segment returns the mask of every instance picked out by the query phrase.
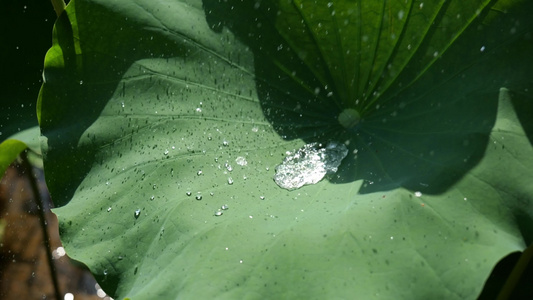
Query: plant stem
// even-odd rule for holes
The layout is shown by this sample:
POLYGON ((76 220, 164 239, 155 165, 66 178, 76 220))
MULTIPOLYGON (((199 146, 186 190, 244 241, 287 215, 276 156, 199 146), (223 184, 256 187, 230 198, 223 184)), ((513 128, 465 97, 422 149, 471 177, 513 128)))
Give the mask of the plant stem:
POLYGON ((57 16, 59 17, 64 10, 65 10, 66 6, 64 0, 51 0, 53 6, 57 16))
POLYGON ((24 150, 21 154, 22 165, 25 171, 28 172, 28 177, 35 200, 38 207, 38 212, 43 236, 44 244, 47 256, 49 266, 56 299, 62 299, 59 287, 58 280, 52 254, 50 239, 47 228, 47 224, 46 220, 44 204, 37 184, 37 180, 35 174, 34 174, 32 165, 29 162, 27 155, 28 150, 24 150))
POLYGON ((518 260, 501 290, 496 299, 499 300, 510 299, 510 295, 511 296, 520 280, 522 275, 533 257, 533 245, 530 245, 522 254, 518 260))

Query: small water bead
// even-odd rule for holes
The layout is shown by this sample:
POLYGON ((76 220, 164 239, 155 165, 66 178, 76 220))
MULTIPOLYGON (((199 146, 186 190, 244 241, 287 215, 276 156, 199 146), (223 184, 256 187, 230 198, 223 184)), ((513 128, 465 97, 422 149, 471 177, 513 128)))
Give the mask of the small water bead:
POLYGON ((423 194, 419 191, 417 191, 414 193, 416 197, 421 197, 422 195, 423 194))
POLYGON ((224 165, 227 170, 227 171, 232 172, 233 170, 233 168, 230 164, 226 163, 224 165))
POLYGON ((202 200, 202 196, 203 195, 200 194, 196 195, 195 199, 196 197, 196 201, 197 199, 198 201, 202 200))
POLYGON ((169 153, 170 152, 166 149, 164 152, 164 154, 166 157, 169 153))
POLYGON ((223 210, 228 210, 229 208, 230 207, 226 204, 224 205, 222 205, 221 208, 223 210))
POLYGON ((220 209, 218 210, 213 214, 216 216, 221 216, 223 213, 220 209))
POLYGON ((187 196, 191 196, 193 194, 189 191, 187 191, 186 194, 187 196))
POLYGON ((199 176, 203 174, 202 170, 198 170, 200 171, 197 171, 197 175, 199 176))
POLYGON ((245 166, 247 165, 247 161, 245 157, 240 156, 238 157, 237 157, 235 161, 236 161, 237 164, 241 166, 245 166))
POLYGON ((150 200, 154 200, 155 198, 155 196, 153 194, 150 198, 150 200))
POLYGON ((232 185, 234 182, 232 178, 230 177, 229 176, 227 181, 229 185, 232 185))
POLYGON ((112 209, 112 207, 108 207, 107 212, 110 212, 112 209))
POLYGON ((225 140, 223 140, 223 144, 222 142, 223 146, 228 146, 229 144, 229 142, 225 140))
POLYGON ((138 209, 136 211, 135 209, 134 215, 135 219, 139 218, 141 211, 142 210, 138 209))
POLYGON ((261 196, 259 197, 261 200, 265 200, 265 196, 261 196))

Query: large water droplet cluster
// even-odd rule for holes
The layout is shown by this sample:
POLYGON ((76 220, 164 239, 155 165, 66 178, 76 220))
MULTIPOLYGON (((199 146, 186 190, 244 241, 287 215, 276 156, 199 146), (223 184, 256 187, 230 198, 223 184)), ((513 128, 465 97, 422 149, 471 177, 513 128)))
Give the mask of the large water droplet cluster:
POLYGON ((307 144, 293 153, 288 153, 283 162, 276 167, 276 173, 273 180, 281 187, 290 190, 297 189, 305 185, 315 184, 322 180, 326 174, 333 174, 337 172, 339 166, 348 153, 348 149, 344 144, 336 142, 329 142, 325 147, 319 143, 313 143, 307 144))

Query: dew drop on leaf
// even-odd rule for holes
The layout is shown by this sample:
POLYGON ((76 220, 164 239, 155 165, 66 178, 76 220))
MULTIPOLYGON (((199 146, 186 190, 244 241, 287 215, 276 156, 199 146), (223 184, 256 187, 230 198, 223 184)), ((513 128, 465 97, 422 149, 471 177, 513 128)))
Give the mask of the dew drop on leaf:
POLYGON ((276 167, 274 180, 279 186, 288 190, 293 190, 309 184, 315 184, 322 180, 326 174, 332 174, 336 173, 342 161, 348 153, 348 149, 344 144, 336 142, 329 142, 326 147, 318 143, 313 143, 307 144, 293 153, 289 152, 282 163, 276 167))
POLYGON ((139 209, 135 210, 134 215, 135 219, 137 219, 140 215, 141 211, 142 210, 139 209))
POLYGON ((236 161, 237 164, 241 166, 245 166, 247 165, 247 161, 246 158, 245 158, 241 156, 237 157, 235 161, 236 161))

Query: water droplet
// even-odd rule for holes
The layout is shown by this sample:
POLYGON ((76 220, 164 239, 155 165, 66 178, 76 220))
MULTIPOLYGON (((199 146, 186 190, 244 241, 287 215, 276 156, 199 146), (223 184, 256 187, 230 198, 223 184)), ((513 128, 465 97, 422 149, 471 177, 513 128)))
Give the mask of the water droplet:
POLYGON ((197 172, 198 177, 199 176, 203 174, 204 173, 200 170, 198 171, 197 172))
POLYGON ((223 146, 228 146, 229 144, 229 142, 225 140, 223 140, 223 144, 222 142, 223 146))
POLYGON ((235 159, 237 160, 235 160, 238 165, 243 166, 247 165, 247 161, 245 157, 240 156, 235 159))
POLYGON ((193 194, 189 191, 187 191, 186 194, 187 196, 191 196, 193 194))
POLYGON ((142 210, 139 209, 135 210, 134 215, 135 219, 137 219, 140 215, 141 211, 142 210))
POLYGON ((153 184, 152 187, 154 190, 157 188, 156 184, 153 184))
POLYGON ((344 144, 336 142, 331 142, 325 147, 318 143, 313 143, 307 144, 293 153, 289 153, 281 164, 276 167, 276 173, 273 180, 281 187, 289 190, 293 190, 309 184, 315 184, 322 180, 326 174, 332 174, 336 173, 342 161, 348 153, 348 149, 344 144))
POLYGON ((203 195, 200 194, 196 195, 195 199, 196 197, 196 201, 197 199, 198 201, 202 200, 202 196, 203 195))
POLYGON ((214 214, 216 216, 220 216, 224 213, 220 210, 217 210, 214 214))
POLYGON ((261 200, 265 200, 265 196, 261 196, 259 197, 261 200))
POLYGON ((233 170, 233 168, 230 164, 226 163, 224 165, 226 169, 230 172, 234 171, 233 170))
POLYGON ((419 191, 417 191, 414 193, 416 197, 421 197, 422 195, 423 194, 419 191))
POLYGON ((169 154, 169 151, 167 150, 165 150, 164 153, 165 156, 169 154))
POLYGON ((406 13, 402 10, 401 9, 398 13, 398 19, 401 20, 402 20, 405 14, 406 13))
POLYGON ((229 208, 230 207, 226 204, 224 205, 222 205, 221 208, 223 210, 228 210, 229 208))
POLYGON ((228 177, 227 181, 229 185, 232 185, 234 182, 232 178, 230 177, 228 177))
POLYGON ((150 198, 150 200, 154 200, 155 198, 155 196, 153 194, 150 198))
POLYGON ((202 111, 202 110, 199 106, 198 109, 197 107, 195 111, 198 113, 201 113, 202 111))
POLYGON ((80 80, 79 83, 81 86, 83 84, 83 80, 80 80))
POLYGON ((108 207, 107 212, 110 212, 112 209, 112 207, 108 207))
POLYGON ((259 130, 259 128, 257 127, 252 127, 251 131, 252 129, 252 132, 258 132, 259 130))

